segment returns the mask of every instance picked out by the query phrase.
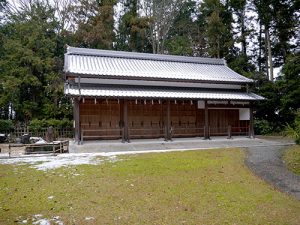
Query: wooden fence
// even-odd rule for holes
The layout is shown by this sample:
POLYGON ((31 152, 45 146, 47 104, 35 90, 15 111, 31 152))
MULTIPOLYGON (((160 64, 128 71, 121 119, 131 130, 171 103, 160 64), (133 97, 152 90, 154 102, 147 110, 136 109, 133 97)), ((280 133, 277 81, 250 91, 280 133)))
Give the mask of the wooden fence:
MULTIPOLYGON (((36 129, 32 129, 28 127, 15 127, 15 128, 9 131, 0 132, 1 133, 10 134, 10 136, 14 138, 18 138, 25 134, 28 134, 33 137, 41 137, 45 139, 46 138, 47 128, 36 129)), ((74 128, 53 128, 53 135, 55 139, 60 138, 73 138, 74 136, 74 128)))
POLYGON ((9 144, 9 157, 13 156, 12 155, 12 148, 24 148, 25 150, 25 154, 46 154, 53 153, 51 154, 64 153, 68 153, 69 151, 69 142, 68 140, 66 141, 57 141, 52 143, 38 144, 9 144))

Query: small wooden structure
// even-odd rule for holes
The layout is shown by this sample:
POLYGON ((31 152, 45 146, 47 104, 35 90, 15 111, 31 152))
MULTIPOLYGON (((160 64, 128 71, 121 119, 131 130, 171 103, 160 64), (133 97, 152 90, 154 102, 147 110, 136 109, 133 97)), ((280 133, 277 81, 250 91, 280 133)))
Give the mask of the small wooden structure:
POLYGON ((9 157, 11 154, 11 149, 14 148, 18 148, 23 147, 24 149, 25 154, 48 154, 52 153, 55 154, 60 153, 60 154, 69 152, 69 141, 67 140, 65 141, 55 141, 51 143, 35 144, 9 144, 9 157))
POLYGON ((100 139, 122 139, 123 142, 138 138, 164 138, 169 141, 174 137, 203 137, 208 140, 210 136, 219 135, 225 136, 240 135, 254 137, 253 124, 253 103, 264 98, 249 92, 249 86, 253 81, 230 70, 223 59, 215 59, 135 53, 108 51, 68 47, 65 57, 65 73, 66 77, 65 94, 72 99, 74 110, 75 139, 79 143, 85 140, 100 139))

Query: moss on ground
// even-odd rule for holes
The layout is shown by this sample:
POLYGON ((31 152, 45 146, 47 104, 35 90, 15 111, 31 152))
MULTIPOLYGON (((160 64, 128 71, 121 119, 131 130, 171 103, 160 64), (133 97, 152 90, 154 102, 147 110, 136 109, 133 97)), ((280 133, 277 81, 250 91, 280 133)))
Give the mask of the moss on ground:
POLYGON ((283 159, 287 166, 289 170, 293 172, 298 175, 300 175, 300 146, 298 145, 296 145, 286 150, 283 155, 283 159))
POLYGON ((106 162, 100 165, 84 165, 58 169, 45 172, 36 170, 27 165, 0 165, 0 224, 14 224, 26 219, 29 224, 33 222, 35 214, 40 214, 49 219, 59 215, 64 224, 299 224, 300 218, 300 202, 287 195, 276 190, 252 174, 244 164, 244 152, 238 149, 214 150, 162 153, 144 154, 121 156, 117 162, 106 162))

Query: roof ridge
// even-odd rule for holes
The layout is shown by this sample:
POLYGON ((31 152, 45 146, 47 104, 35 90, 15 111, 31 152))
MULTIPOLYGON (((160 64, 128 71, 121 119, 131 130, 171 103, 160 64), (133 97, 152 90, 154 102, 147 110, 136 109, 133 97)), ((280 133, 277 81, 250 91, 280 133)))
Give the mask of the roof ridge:
POLYGON ((106 57, 124 58, 135 59, 145 60, 162 61, 189 63, 205 64, 222 65, 226 65, 226 61, 223 59, 214 58, 194 57, 188 56, 166 55, 161 54, 143 53, 132 52, 120 51, 106 50, 96 49, 86 48, 82 48, 67 46, 67 53, 65 54, 72 55, 80 55, 106 57))

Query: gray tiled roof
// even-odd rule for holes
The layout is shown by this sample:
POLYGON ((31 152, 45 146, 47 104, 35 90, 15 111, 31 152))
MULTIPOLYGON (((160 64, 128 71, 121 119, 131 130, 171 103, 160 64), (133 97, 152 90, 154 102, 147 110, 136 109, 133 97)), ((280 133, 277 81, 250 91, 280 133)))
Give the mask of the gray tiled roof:
POLYGON ((228 67, 223 59, 219 59, 192 57, 176 56, 153 54, 125 52, 111 51, 91 49, 68 47, 67 53, 65 55, 65 72, 72 74, 76 74, 87 75, 97 77, 119 77, 125 79, 135 79, 139 78, 155 80, 166 80, 195 81, 199 82, 204 81, 235 83, 250 83, 254 81, 235 72, 228 67))
POLYGON ((159 98, 182 99, 194 99, 201 100, 199 99, 210 100, 237 100, 250 101, 263 100, 264 98, 253 93, 240 92, 234 91, 223 91, 217 90, 211 91, 203 89, 187 89, 165 88, 137 87, 85 87, 80 89, 79 91, 78 87, 70 87, 66 85, 65 88, 65 94, 71 96, 101 97, 127 98, 159 98))

